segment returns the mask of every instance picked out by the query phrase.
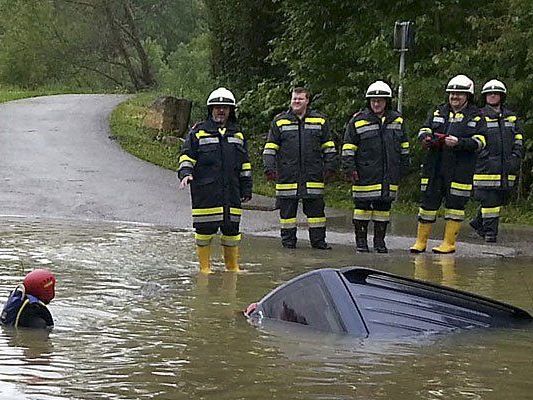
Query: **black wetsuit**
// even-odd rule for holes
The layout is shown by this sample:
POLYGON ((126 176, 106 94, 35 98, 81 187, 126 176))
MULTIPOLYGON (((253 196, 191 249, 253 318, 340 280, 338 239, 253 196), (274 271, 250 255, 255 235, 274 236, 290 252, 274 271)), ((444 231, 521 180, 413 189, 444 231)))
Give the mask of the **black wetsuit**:
POLYGON ((52 315, 44 303, 37 298, 31 295, 26 295, 21 289, 17 288, 11 292, 11 293, 2 311, 0 318, 0 324, 8 326, 46 329, 54 326, 52 315))

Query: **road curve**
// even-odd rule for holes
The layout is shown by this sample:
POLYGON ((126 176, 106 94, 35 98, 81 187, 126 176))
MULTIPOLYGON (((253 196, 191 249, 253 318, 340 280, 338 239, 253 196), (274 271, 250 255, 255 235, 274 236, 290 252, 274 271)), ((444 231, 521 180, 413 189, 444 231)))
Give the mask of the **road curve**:
POLYGON ((187 193, 177 193, 177 185, 174 173, 138 159, 122 150, 119 145, 110 139, 108 119, 111 110, 128 97, 121 95, 59 95, 26 99, 0 104, 0 161, 2 188, 0 192, 0 213, 4 215, 16 215, 33 217, 130 221, 175 226, 187 226, 190 222, 189 198, 187 193))

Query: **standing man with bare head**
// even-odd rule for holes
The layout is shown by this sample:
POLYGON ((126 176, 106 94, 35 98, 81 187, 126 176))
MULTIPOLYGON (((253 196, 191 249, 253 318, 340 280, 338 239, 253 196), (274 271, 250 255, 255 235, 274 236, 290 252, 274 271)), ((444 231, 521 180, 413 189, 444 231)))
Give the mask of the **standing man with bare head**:
POLYGON ((263 154, 265 173, 268 180, 276 182, 276 190, 277 204, 280 210, 281 239, 284 248, 295 248, 297 241, 297 212, 299 200, 303 202, 303 211, 307 218, 311 247, 318 249, 331 249, 326 240, 326 224, 324 196, 324 187, 326 182, 333 177, 337 162, 337 153, 326 116, 310 109, 310 93, 306 88, 298 87, 292 90, 290 109, 277 115, 272 122, 263 154))

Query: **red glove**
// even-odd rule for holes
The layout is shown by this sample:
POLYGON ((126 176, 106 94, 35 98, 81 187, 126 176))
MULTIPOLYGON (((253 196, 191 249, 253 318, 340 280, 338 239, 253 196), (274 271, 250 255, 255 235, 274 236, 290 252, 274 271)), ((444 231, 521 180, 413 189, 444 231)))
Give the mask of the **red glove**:
POLYGON ((271 171, 266 171, 265 174, 267 181, 277 181, 278 177, 278 175, 276 171, 270 170, 271 171))

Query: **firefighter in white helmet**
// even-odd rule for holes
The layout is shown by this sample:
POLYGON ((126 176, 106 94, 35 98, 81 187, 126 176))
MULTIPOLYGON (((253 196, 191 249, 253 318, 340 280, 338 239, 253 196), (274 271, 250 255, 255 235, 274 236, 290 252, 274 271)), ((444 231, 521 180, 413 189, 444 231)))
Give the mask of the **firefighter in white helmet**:
POLYGON ((426 122, 419 132, 418 138, 427 150, 421 176, 421 203, 418 215, 417 241, 410 249, 414 254, 424 252, 431 232, 432 225, 436 220, 437 212, 444 200, 446 222, 443 242, 432 250, 436 253, 453 253, 456 249, 456 239, 465 216, 465 207, 472 193, 472 183, 477 154, 486 147, 486 124, 478 107, 473 104, 474 82, 465 75, 457 75, 450 80, 446 88, 448 95, 447 102, 438 106, 431 111, 426 122))
POLYGON ((238 271, 239 245, 241 239, 240 222, 242 212, 241 203, 249 201, 252 196, 252 177, 246 139, 237 123, 235 113, 236 103, 234 95, 227 89, 222 87, 213 91, 209 96, 207 101, 208 115, 207 120, 196 124, 190 131, 182 147, 179 159, 178 176, 181 189, 190 185, 191 191, 193 224, 201 273, 211 273, 211 264, 210 259, 212 238, 220 228, 222 234, 221 241, 224 252, 224 260, 226 268, 231 271, 238 271))
POLYGON ((354 204, 353 222, 355 228, 356 252, 369 252, 367 240, 367 233, 369 222, 373 220, 374 235, 373 239, 374 251, 381 253, 388 253, 385 241, 386 229, 389 222, 391 205, 397 194, 400 179, 406 174, 409 164, 409 143, 404 130, 403 118, 399 112, 392 110, 391 104, 392 98, 392 90, 388 84, 382 81, 376 81, 369 86, 366 92, 367 107, 353 116, 347 125, 342 148, 342 166, 352 184, 352 193, 354 204))
POLYGON ((487 145, 478 155, 474 180, 474 198, 481 203, 477 215, 470 223, 472 228, 489 243, 497 241, 499 218, 502 207, 507 204, 509 195, 512 190, 518 174, 523 154, 523 132, 521 124, 516 114, 505 106, 505 102, 507 94, 507 89, 503 82, 493 79, 486 82, 481 91, 485 104, 482 110, 487 126, 487 145))

